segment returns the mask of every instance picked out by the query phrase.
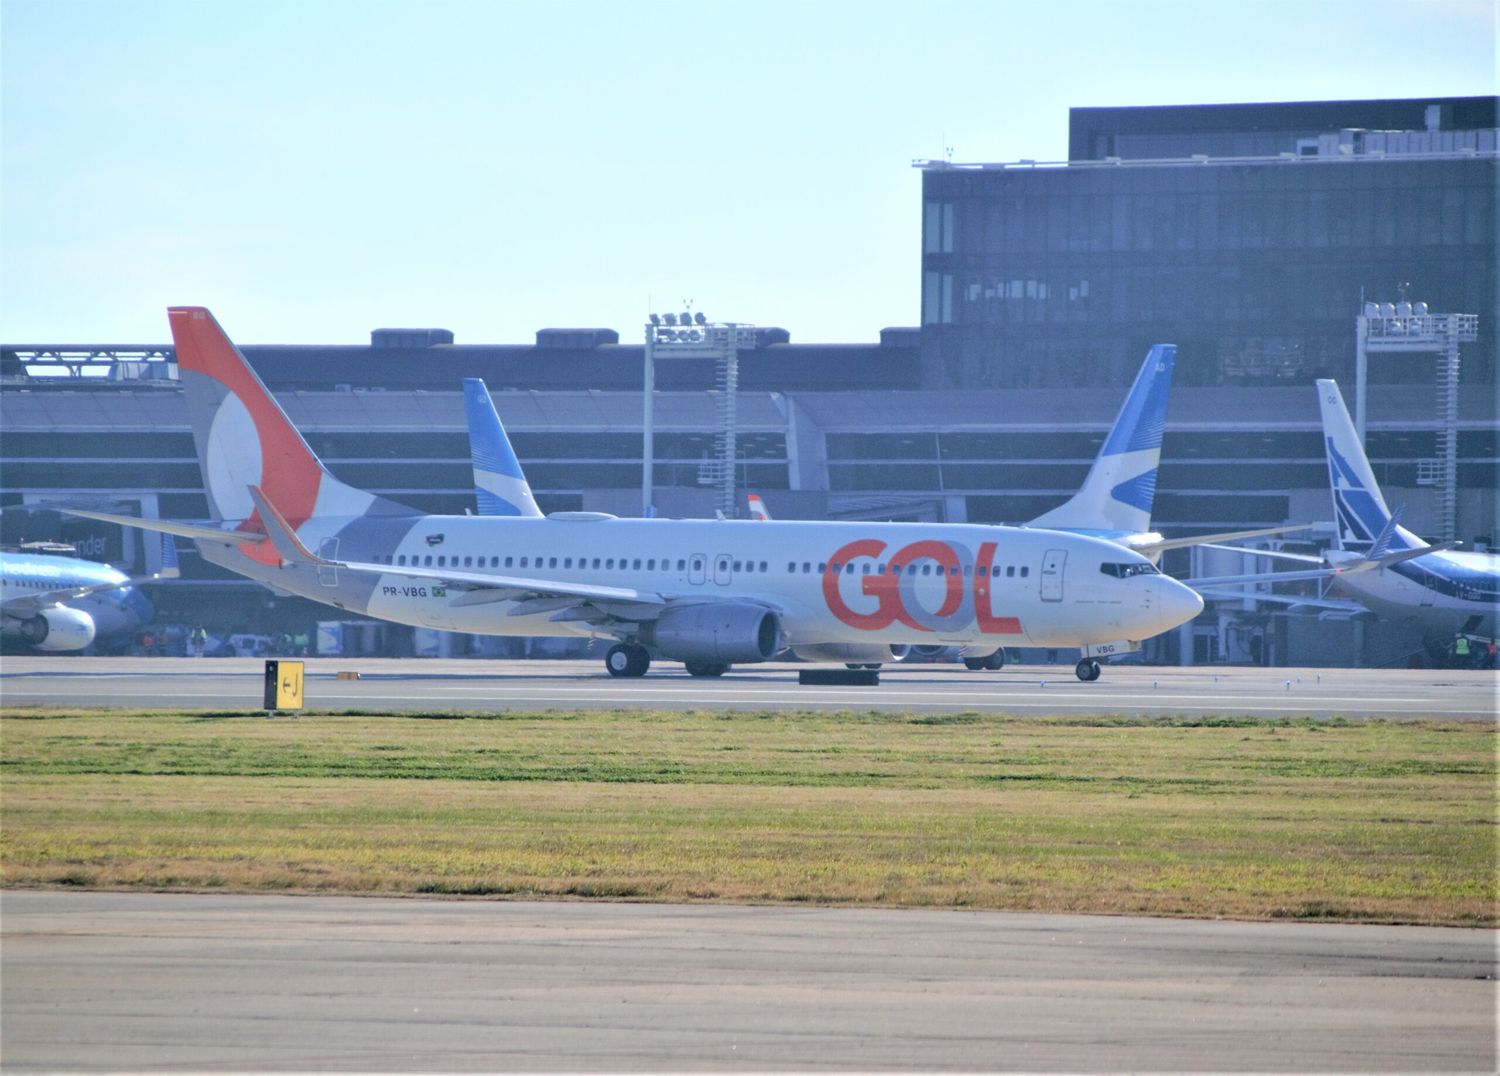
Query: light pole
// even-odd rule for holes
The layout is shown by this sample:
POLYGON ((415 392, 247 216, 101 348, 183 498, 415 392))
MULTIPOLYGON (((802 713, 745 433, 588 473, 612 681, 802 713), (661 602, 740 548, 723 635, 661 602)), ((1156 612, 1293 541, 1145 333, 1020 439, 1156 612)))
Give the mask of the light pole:
POLYGON ((1393 303, 1366 302, 1356 323, 1356 361, 1355 428, 1363 445, 1366 427, 1366 385, 1369 353, 1424 353, 1438 356, 1437 386, 1439 445, 1436 462, 1441 484, 1438 506, 1439 538, 1452 541, 1457 529, 1457 424, 1460 343, 1472 343, 1477 339, 1478 315, 1430 313, 1426 303, 1403 301, 1393 303))
POLYGON ((738 350, 754 346, 754 327, 736 323, 710 323, 702 313, 652 314, 644 327, 642 516, 654 515, 653 499, 655 362, 659 359, 712 359, 716 362, 718 398, 716 410, 720 428, 717 433, 717 457, 700 473, 719 488, 718 509, 727 516, 734 515, 737 414, 738 350))

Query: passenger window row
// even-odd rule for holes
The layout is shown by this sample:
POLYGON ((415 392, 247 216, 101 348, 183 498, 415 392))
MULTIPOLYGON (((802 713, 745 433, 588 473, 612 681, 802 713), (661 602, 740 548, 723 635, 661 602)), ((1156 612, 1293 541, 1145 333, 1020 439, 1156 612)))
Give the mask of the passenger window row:
MULTIPOLYGON (((894 564, 865 562, 856 574, 856 564, 835 562, 831 566, 833 573, 872 575, 906 575, 941 576, 945 574, 944 566, 931 561, 918 563, 894 564)), ((961 572, 959 566, 947 566, 946 575, 970 577, 975 575, 995 577, 1016 577, 1029 578, 1029 567, 1012 565, 1006 566, 994 565, 986 572, 982 570, 977 572, 974 565, 964 565, 961 572)), ((801 574, 811 574, 814 569, 813 562, 801 562, 800 569, 801 574)), ((826 562, 817 562, 816 573, 822 575, 831 568, 826 562)), ((797 562, 789 562, 787 572, 796 575, 800 570, 797 562)))
MULTIPOLYGON (((587 570, 672 571, 673 558, 632 558, 495 556, 488 557, 488 568, 587 570)), ((945 566, 926 560, 919 563, 864 563, 858 567, 853 563, 834 562, 831 567, 834 573, 873 575, 945 575, 945 566)), ((376 556, 375 562, 398 566, 486 568, 485 557, 438 554, 399 554, 376 556)), ((1148 564, 1102 564, 1101 572, 1123 578, 1137 574, 1155 573, 1156 569, 1148 564)), ((829 570, 828 562, 792 562, 787 565, 787 574, 822 574, 829 570)), ((987 574, 992 577, 1029 578, 1029 566, 992 565, 987 574)), ((737 573, 769 573, 768 561, 732 561, 733 571, 737 573)), ((975 565, 947 566, 946 575, 970 577, 976 574, 975 565)), ((679 572, 687 571, 687 559, 677 557, 674 569, 679 572)))
MULTIPOLYGON (((668 557, 656 558, 628 558, 516 556, 495 556, 488 557, 488 568, 538 568, 572 570, 624 570, 673 571, 673 559, 668 557)), ((377 556, 374 562, 398 566, 486 568, 485 557, 434 554, 416 555, 398 554, 377 556)), ((676 558, 675 565, 676 571, 685 571, 687 566, 686 558, 676 558)), ((761 562, 760 569, 765 571, 765 562, 761 562)), ((754 565, 748 565, 746 570, 754 570, 754 565)))

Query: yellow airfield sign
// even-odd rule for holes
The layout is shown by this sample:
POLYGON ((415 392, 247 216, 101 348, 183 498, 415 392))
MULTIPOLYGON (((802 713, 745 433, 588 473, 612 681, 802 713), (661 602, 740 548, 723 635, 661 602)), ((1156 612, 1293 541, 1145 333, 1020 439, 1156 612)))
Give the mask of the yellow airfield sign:
POLYGON ((301 709, 303 705, 304 663, 300 661, 266 660, 263 705, 267 711, 301 709))

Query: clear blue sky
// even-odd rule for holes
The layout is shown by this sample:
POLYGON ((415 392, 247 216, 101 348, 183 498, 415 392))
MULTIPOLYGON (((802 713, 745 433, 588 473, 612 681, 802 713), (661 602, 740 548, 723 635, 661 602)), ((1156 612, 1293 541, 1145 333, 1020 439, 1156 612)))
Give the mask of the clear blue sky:
POLYGON ((1068 107, 1487 94, 1496 92, 1494 0, 1257 0, 843 3, 610 3, 348 0, 0 0, 0 339, 13 343, 164 342, 167 304, 207 304, 241 343, 362 343, 375 326, 446 326, 464 343, 526 343, 539 326, 609 326, 634 343, 647 312, 691 300, 712 318, 785 326, 797 341, 872 341, 881 327, 918 321, 920 178, 910 160, 945 155, 961 161, 1065 158, 1068 107))

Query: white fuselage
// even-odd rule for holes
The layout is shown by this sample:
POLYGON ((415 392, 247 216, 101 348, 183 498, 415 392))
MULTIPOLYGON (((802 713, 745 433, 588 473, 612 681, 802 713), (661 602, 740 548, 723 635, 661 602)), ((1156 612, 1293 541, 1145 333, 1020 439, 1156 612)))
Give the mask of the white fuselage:
MULTIPOLYGON (((1143 558, 1109 541, 1048 530, 971 525, 426 516, 365 529, 359 520, 316 517, 297 530, 306 546, 342 561, 626 588, 663 597, 670 603, 745 601, 775 609, 789 641, 796 643, 930 643, 1073 646, 1149 637, 1195 616, 1202 603, 1190 589, 1150 571, 1143 558)), ((599 635, 586 622, 509 601, 458 604, 462 588, 393 574, 380 576, 263 564, 209 545, 204 556, 282 589, 400 623, 482 634, 525 635, 599 635)))
POLYGON ((1 630, 7 636, 19 633, 24 622, 36 616, 39 610, 35 603, 72 609, 87 616, 100 636, 131 630, 150 620, 153 614, 152 606, 139 591, 131 585, 129 575, 107 565, 78 558, 48 554, 4 553, 0 555, 0 609, 4 609, 1 630), (75 588, 94 588, 111 584, 115 587, 77 596, 67 596, 66 591, 75 588))
MULTIPOLYGON (((1500 611, 1500 557, 1493 554, 1444 551, 1425 555, 1388 567, 1348 572, 1338 577, 1338 587, 1380 616, 1395 620, 1415 620, 1429 632, 1445 634, 1460 631, 1493 637, 1497 629, 1496 618, 1500 611)), ((1346 567, 1362 560, 1360 554, 1331 550, 1325 556, 1332 567, 1346 567)))

